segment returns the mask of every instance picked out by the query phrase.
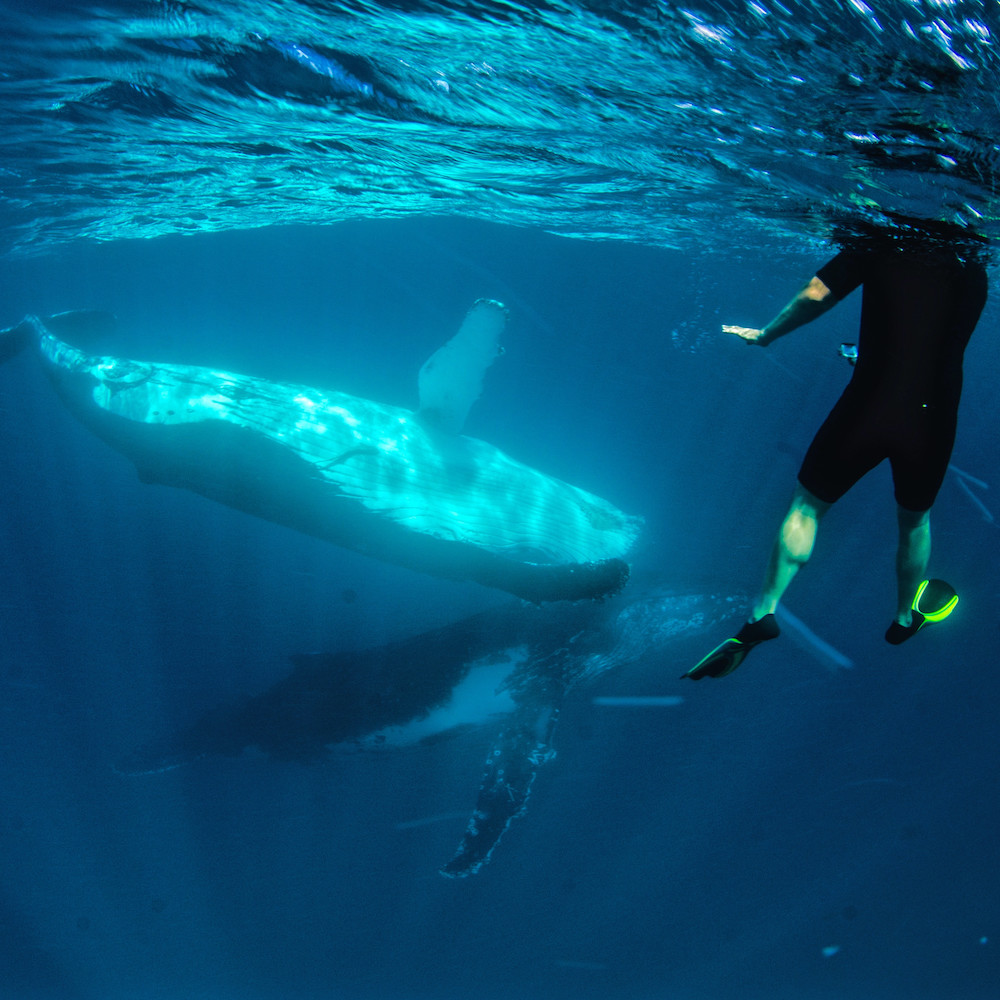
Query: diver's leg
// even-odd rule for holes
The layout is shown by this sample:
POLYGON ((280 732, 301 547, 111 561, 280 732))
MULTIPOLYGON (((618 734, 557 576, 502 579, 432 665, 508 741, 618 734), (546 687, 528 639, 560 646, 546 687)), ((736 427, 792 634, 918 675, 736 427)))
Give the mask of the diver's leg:
POLYGON ((898 601, 895 621, 904 626, 910 626, 912 619, 912 605, 919 585, 924 580, 931 549, 930 510, 915 512, 899 506, 898 511, 899 541, 896 560, 898 591, 898 601))
POLYGON ((812 552, 819 521, 831 505, 819 499, 799 483, 774 545, 766 572, 763 589, 752 610, 750 617, 736 635, 720 644, 682 676, 694 680, 706 677, 723 677, 734 671, 757 644, 779 637, 780 629, 774 616, 776 606, 801 565, 807 561, 812 552))
POLYGON ((766 571, 762 591, 753 608, 750 621, 754 622, 775 611, 777 605, 801 566, 807 562, 811 555, 820 521, 832 505, 821 500, 799 483, 774 544, 766 571))

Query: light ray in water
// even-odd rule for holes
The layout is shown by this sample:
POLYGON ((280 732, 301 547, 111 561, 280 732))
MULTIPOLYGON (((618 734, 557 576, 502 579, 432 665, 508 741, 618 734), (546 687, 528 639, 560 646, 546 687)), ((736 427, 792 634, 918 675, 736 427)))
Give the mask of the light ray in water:
POLYGON ((790 626, 791 638, 799 640, 799 644, 810 652, 831 670, 844 669, 849 669, 854 666, 853 661, 820 637, 789 611, 786 606, 781 605, 780 623, 784 626, 790 626))
POLYGON ((973 504, 980 512, 984 520, 988 523, 995 523, 995 519, 993 514, 985 505, 971 490, 964 479, 958 478, 958 485, 973 504))
POLYGON ((599 696, 592 698, 592 704, 603 707, 673 707, 683 703, 684 698, 677 696, 599 696))
POLYGON ((861 779, 845 783, 841 788, 853 788, 877 785, 901 786, 905 784, 896 779, 888 777, 874 777, 872 778, 861 779))
POLYGON ((394 828, 397 830, 405 830, 414 829, 442 822, 450 821, 467 818, 467 812, 449 812, 396 823, 394 828))
POLYGON ((973 493, 970 484, 984 490, 990 489, 987 483, 969 474, 953 465, 949 465, 948 469, 955 474, 957 484, 973 504, 980 512, 984 520, 991 524, 995 523, 995 517, 978 496, 973 493))
POLYGON ((974 485, 980 489, 985 490, 989 490, 989 485, 982 480, 975 477, 952 464, 948 464, 948 470, 953 472, 962 481, 966 481, 974 485))

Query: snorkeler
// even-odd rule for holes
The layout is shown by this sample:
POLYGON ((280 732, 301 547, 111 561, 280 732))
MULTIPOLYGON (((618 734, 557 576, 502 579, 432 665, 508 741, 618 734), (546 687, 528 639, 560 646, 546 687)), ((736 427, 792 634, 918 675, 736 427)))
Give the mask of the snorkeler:
POLYGON ((798 484, 772 550, 760 594, 745 625, 682 676, 694 679, 725 676, 735 670, 753 647, 780 634, 774 611, 784 592, 811 555, 819 523, 828 509, 868 472, 887 458, 890 462, 898 511, 899 540, 896 558, 898 605, 885 637, 891 645, 905 642, 927 624, 947 618, 959 598, 944 581, 923 579, 931 549, 930 512, 947 469, 955 437, 964 352, 987 299, 987 278, 980 247, 970 238, 941 240, 922 226, 846 244, 763 329, 723 326, 723 331, 762 348, 825 313, 857 287, 864 285, 857 357, 850 382, 814 438, 798 473, 798 484))

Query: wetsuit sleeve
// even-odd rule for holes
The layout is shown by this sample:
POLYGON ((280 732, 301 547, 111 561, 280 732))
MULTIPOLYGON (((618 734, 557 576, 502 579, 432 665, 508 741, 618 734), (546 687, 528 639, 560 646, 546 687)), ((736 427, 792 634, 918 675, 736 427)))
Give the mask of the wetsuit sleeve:
POLYGON ((840 253, 821 268, 816 275, 830 290, 838 301, 844 298, 863 283, 865 277, 864 264, 864 255, 845 251, 840 253))

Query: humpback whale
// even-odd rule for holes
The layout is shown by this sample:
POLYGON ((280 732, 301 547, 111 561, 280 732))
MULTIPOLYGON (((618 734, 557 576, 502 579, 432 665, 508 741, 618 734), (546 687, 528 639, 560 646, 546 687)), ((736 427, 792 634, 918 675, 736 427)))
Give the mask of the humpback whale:
POLYGON ((91 355, 63 339, 104 325, 106 313, 69 312, 42 319, 33 315, 0 334, 0 363, 33 342, 52 382, 65 404, 92 432, 133 461, 143 481, 189 489, 221 503, 386 561, 449 579, 476 581, 533 602, 598 598, 622 589, 628 577, 627 555, 640 529, 641 519, 623 513, 607 501, 518 462, 491 445, 460 433, 469 409, 479 395, 483 374, 497 355, 508 312, 500 303, 481 299, 472 306, 457 334, 432 356, 419 373, 420 408, 416 411, 336 392, 206 368, 91 355))
POLYGON ((116 769, 125 774, 157 773, 215 755, 236 756, 253 747, 275 758, 310 762, 330 753, 376 752, 430 741, 473 727, 492 727, 493 736, 483 770, 475 806, 454 856, 439 870, 447 877, 474 875, 488 861, 510 822, 523 815, 538 768, 554 757, 553 735, 566 694, 614 669, 638 662, 647 655, 662 656, 673 640, 710 629, 734 613, 744 598, 653 589, 624 604, 621 599, 564 606, 515 604, 482 613, 423 634, 357 652, 293 655, 293 671, 268 689, 231 705, 211 709, 184 731, 146 743, 123 758, 116 769))

